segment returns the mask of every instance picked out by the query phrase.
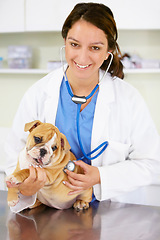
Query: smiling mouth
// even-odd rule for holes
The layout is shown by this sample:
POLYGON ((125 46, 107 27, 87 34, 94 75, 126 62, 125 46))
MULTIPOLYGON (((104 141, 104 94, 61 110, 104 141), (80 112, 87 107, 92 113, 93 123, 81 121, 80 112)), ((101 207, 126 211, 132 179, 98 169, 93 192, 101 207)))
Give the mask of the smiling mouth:
POLYGON ((83 69, 89 68, 88 67, 92 64, 85 65, 81 65, 75 62, 74 62, 78 68, 83 69))

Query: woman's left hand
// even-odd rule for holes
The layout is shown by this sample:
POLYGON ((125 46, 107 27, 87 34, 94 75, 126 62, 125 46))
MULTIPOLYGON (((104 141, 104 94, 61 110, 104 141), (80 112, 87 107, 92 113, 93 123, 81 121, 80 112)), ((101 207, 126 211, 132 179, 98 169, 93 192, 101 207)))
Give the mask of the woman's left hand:
POLYGON ((63 182, 65 185, 71 189, 73 190, 69 192, 69 195, 71 195, 75 194, 80 193, 80 192, 90 188, 94 185, 100 183, 100 176, 98 168, 87 164, 80 160, 75 162, 76 165, 81 167, 83 169, 84 173, 85 174, 77 174, 66 169, 65 171, 68 176, 69 183, 68 181, 63 182))

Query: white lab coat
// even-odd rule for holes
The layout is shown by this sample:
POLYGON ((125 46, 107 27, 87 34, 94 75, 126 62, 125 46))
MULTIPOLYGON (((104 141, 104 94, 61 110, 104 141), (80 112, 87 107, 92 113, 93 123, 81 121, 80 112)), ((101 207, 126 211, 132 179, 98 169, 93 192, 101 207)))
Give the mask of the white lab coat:
MULTIPOLYGON (((91 146, 92 150, 104 141, 108 140, 109 146, 101 156, 92 161, 92 165, 99 168, 101 183, 94 186, 94 193, 97 199, 101 201, 109 199, 115 201, 147 204, 143 194, 143 188, 138 188, 152 184, 160 184, 160 138, 144 102, 140 95, 134 88, 124 81, 118 78, 112 79, 108 73, 100 83, 93 124, 92 137, 91 146)), ((62 67, 52 72, 37 82, 27 91, 22 100, 14 120, 11 133, 6 145, 6 150, 8 157, 8 168, 5 173, 10 174, 15 167, 19 152, 25 144, 26 138, 28 134, 24 132, 24 127, 25 123, 38 119, 43 122, 49 122, 55 125, 55 120, 59 97, 59 91, 63 75, 62 67)), ((33 195, 30 202, 27 197, 28 204, 23 203, 21 206, 22 200, 16 207, 11 210, 15 211, 19 211, 34 203, 34 199, 33 195)), ((101 69, 99 74, 101 79, 104 73, 101 69)))

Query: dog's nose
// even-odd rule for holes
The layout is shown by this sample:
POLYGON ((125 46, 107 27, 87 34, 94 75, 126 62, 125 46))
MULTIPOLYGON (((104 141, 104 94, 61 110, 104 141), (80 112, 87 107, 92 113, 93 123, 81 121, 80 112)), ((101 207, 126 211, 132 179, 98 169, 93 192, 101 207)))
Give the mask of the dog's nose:
POLYGON ((40 151, 40 156, 43 157, 44 157, 44 156, 47 152, 47 150, 43 148, 41 148, 40 151))

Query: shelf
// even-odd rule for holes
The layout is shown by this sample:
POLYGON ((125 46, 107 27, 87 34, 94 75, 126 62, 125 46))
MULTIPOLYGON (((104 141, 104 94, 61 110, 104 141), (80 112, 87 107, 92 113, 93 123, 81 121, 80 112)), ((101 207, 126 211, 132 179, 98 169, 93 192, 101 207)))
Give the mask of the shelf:
MULTIPOLYGON (((0 69, 0 74, 47 74, 53 70, 43 69, 0 69)), ((158 69, 124 69, 124 73, 127 74, 137 74, 154 73, 160 73, 160 68, 158 69)))
POLYGON ((160 68, 158 69, 154 68, 156 69, 149 69, 145 68, 147 69, 124 69, 124 73, 129 74, 138 74, 153 73, 160 73, 160 68))
POLYGON ((46 74, 50 72, 52 70, 42 69, 0 69, 0 74, 46 74))

